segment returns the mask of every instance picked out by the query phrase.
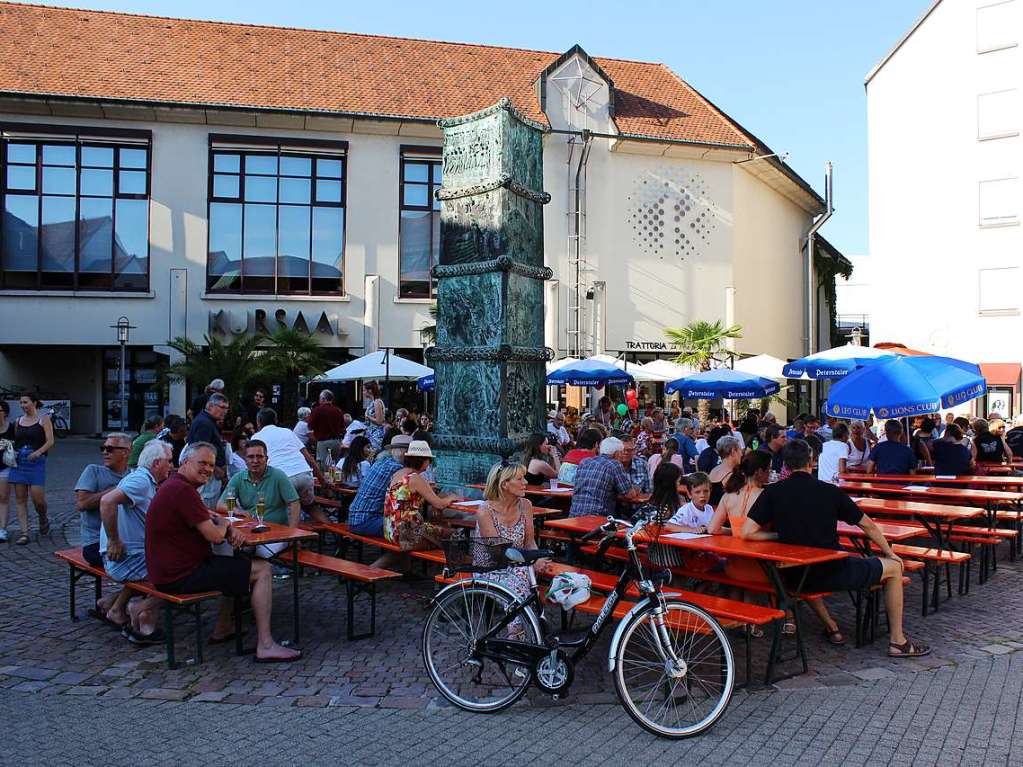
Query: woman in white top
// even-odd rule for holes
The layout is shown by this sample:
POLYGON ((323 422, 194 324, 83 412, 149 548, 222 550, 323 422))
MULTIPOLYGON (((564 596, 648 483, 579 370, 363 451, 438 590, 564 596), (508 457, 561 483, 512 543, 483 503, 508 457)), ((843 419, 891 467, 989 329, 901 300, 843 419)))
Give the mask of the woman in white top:
POLYGON ((849 436, 849 428, 843 422, 834 426, 832 439, 824 443, 822 451, 818 461, 818 480, 838 485, 838 474, 845 472, 850 453, 850 449, 847 441, 849 436))
POLYGON ((308 448, 310 439, 310 429, 308 424, 308 420, 311 413, 311 409, 307 407, 300 407, 297 412, 298 421, 292 430, 302 443, 308 448))
POLYGON ((849 452, 846 462, 846 471, 865 471, 867 460, 871 447, 864 422, 860 420, 853 420, 850 425, 850 437, 848 441, 849 452))

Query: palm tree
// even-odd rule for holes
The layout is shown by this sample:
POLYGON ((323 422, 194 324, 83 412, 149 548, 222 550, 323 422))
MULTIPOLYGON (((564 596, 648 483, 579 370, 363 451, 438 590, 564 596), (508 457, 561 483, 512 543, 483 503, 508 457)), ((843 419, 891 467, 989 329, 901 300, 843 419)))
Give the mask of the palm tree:
POLYGON ((266 344, 258 353, 258 365, 265 377, 278 381, 282 384, 279 416, 282 422, 289 423, 294 419, 299 397, 298 387, 302 377, 310 377, 319 373, 326 369, 330 363, 323 350, 314 338, 303 332, 289 328, 280 328, 264 338, 266 344))
MULTIPOLYGON (((678 328, 666 328, 664 332, 672 346, 680 351, 673 362, 682 365, 686 365, 704 371, 710 370, 715 362, 721 364, 724 360, 725 341, 742 337, 742 327, 737 325, 725 327, 721 321, 710 322, 697 320, 684 327, 678 328)), ((699 400, 698 415, 701 421, 705 423, 709 420, 709 400, 699 400)))
POLYGON ((424 326, 420 328, 421 340, 424 347, 432 346, 436 343, 437 329, 437 302, 435 301, 428 307, 429 314, 432 324, 424 326))
POLYGON ((182 336, 170 340, 167 345, 181 354, 184 359, 168 365, 160 371, 161 382, 186 380, 195 387, 202 388, 215 378, 221 378, 225 383, 225 395, 233 408, 237 405, 240 396, 253 382, 261 379, 263 371, 254 359, 258 346, 266 336, 256 335, 236 337, 226 344, 215 336, 204 335, 204 346, 182 336))

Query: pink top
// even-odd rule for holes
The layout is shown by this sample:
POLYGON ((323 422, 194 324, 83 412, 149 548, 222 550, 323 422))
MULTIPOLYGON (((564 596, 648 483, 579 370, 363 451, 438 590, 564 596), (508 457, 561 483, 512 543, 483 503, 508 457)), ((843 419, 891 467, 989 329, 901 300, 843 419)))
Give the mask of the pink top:
MULTIPOLYGON (((652 456, 648 459, 648 472, 652 482, 653 475, 656 469, 660 464, 662 460, 662 454, 659 453, 652 456)), ((671 462, 679 467, 684 473, 684 462, 682 456, 676 453, 672 455, 671 462)))

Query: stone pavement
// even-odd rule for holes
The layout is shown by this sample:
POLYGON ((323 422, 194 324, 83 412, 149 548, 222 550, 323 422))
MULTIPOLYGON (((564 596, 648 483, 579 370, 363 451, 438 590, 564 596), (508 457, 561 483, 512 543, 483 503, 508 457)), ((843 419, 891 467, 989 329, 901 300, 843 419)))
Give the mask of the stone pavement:
MULTIPOLYGON (((633 743, 645 753, 660 755, 667 746, 646 738, 617 705, 598 647, 579 669, 569 700, 555 705, 538 693, 496 718, 477 718, 451 710, 439 700, 423 669, 417 640, 433 582, 426 578, 404 580, 380 589, 376 639, 348 643, 343 637, 344 591, 331 577, 305 577, 302 582, 302 661, 284 666, 261 666, 223 646, 207 648, 206 663, 167 671, 161 647, 138 649, 95 620, 68 621, 66 569, 52 557, 52 550, 78 544, 78 527, 70 490, 83 464, 99 459, 96 440, 72 439, 59 441, 50 462, 48 491, 55 533, 27 547, 0 547, 0 709, 28 722, 61 711, 61 727, 86 721, 96 729, 125 718, 140 728, 155 715, 173 718, 178 732, 220 733, 231 756, 259 747, 257 740, 235 735, 266 719, 265 707, 275 708, 273 735, 302 734, 295 746, 315 762, 337 752, 338 729, 320 737, 316 729, 336 720, 344 728, 343 753, 361 763, 389 763, 389 755, 439 758, 450 737, 464 754, 488 754, 486 762, 514 761, 523 739, 509 737, 514 731, 529 735, 531 759, 562 754, 565 762, 627 759, 621 744, 633 743), (614 734, 615 750, 605 755, 600 746, 614 734), (493 740, 486 749, 476 738, 493 740)), ((1001 561, 994 579, 921 619, 918 578, 907 595, 907 631, 934 646, 933 656, 915 661, 887 659, 883 640, 864 648, 833 648, 822 641, 811 619, 806 618, 811 672, 763 690, 739 694, 712 735, 674 749, 718 761, 743 758, 826 761, 877 761, 894 748, 925 765, 944 752, 1004 764, 1019 712, 1023 638, 1023 568, 1001 561)), ((38 727, 15 727, 16 748, 47 750, 81 741, 69 728, 67 737, 40 739, 38 727)), ((274 624, 280 638, 289 635, 291 622, 291 584, 286 581, 275 584, 274 624)), ((852 612, 846 600, 834 599, 833 612, 851 637, 852 612)), ((182 622, 179 659, 192 656, 191 638, 182 622)), ((755 671, 762 672, 767 640, 756 640, 755 671)), ((176 739, 176 761, 187 760, 187 739, 176 739)), ((281 740, 276 751, 292 760, 289 741, 281 740)), ((90 589, 83 580, 79 603, 84 611, 90 589)))

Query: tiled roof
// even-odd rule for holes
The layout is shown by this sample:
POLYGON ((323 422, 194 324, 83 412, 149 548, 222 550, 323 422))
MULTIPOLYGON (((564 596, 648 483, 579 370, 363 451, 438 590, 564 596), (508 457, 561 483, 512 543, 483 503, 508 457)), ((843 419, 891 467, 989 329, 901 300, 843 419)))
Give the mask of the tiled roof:
MULTIPOLYGON (((476 111, 508 95, 518 111, 545 123, 533 84, 543 69, 558 57, 557 53, 367 35, 176 19, 6 3, 0 3, 0 93, 189 105, 355 114, 430 120, 476 111)), ((653 138, 748 147, 758 143, 664 65, 612 59, 594 59, 614 82, 615 120, 621 133, 653 138)))

